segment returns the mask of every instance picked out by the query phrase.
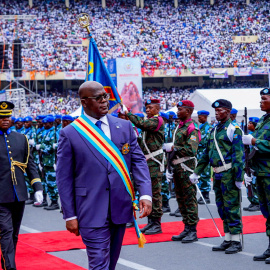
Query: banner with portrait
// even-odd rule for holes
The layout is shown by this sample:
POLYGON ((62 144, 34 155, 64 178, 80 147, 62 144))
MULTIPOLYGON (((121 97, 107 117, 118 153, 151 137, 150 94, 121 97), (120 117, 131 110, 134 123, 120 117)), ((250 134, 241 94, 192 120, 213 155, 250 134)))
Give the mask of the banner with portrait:
POLYGON ((117 81, 117 88, 122 98, 123 103, 130 109, 131 109, 132 113, 137 113, 142 112, 143 107, 142 96, 142 80, 141 67, 141 63, 139 58, 116 58, 117 81))

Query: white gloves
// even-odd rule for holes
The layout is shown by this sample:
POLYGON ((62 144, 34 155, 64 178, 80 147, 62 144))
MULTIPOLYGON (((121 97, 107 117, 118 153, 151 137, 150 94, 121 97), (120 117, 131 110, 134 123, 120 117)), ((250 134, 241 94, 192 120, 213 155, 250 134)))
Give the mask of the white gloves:
POLYGON ((31 139, 28 141, 29 145, 34 146, 35 142, 34 139, 31 139))
POLYGON ((56 164, 53 165, 54 170, 55 172, 57 167, 56 164))
POLYGON ((242 185, 242 182, 236 181, 235 180, 235 184, 238 189, 241 189, 242 185))
POLYGON ((37 191, 34 193, 35 200, 34 205, 38 205, 42 204, 43 200, 43 191, 41 190, 37 191))
POLYGON ((165 150, 167 152, 171 152, 172 150, 173 143, 165 143, 163 146, 163 150, 165 150))
POLYGON ((173 179, 173 173, 169 173, 168 168, 166 171, 166 178, 168 182, 172 181, 173 179))
POLYGON ((122 103, 120 113, 123 114, 125 114, 125 112, 129 112, 128 111, 125 105, 123 104, 122 103))
POLYGON ((41 144, 37 144, 36 146, 36 150, 40 150, 41 144))
POLYGON ((58 147, 58 143, 53 143, 53 149, 56 149, 58 147))
POLYGON ((43 169, 44 168, 40 165, 42 164, 38 164, 39 170, 42 171, 43 169))
POLYGON ((248 187, 251 183, 253 179, 253 177, 251 174, 250 178, 245 172, 244 176, 245 186, 248 187))
POLYGON ((189 177, 190 180, 192 184, 196 184, 200 181, 198 179, 201 177, 197 175, 198 174, 192 173, 189 177))
POLYGON ((252 140, 254 137, 250 134, 246 135, 243 135, 242 137, 242 141, 244 145, 252 145, 252 140))

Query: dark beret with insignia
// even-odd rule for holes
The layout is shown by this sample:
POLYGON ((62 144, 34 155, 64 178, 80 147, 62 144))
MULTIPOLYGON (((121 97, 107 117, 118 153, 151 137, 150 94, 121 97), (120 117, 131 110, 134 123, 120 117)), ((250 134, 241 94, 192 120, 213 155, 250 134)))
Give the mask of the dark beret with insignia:
POLYGON ((232 109, 232 105, 230 101, 223 99, 219 99, 215 101, 212 105, 213 108, 227 108, 231 110, 232 109))
POLYGON ((152 104, 160 104, 160 100, 158 99, 149 99, 145 102, 145 106, 152 104))
POLYGON ((1 101, 0 104, 0 118, 11 117, 13 108, 14 108, 14 104, 10 102, 6 101, 1 101))
POLYGON ((260 91, 260 95, 270 95, 270 88, 265 88, 260 91))
POLYGON ((209 111, 203 110, 199 111, 196 113, 199 115, 204 115, 208 116, 210 114, 209 111))

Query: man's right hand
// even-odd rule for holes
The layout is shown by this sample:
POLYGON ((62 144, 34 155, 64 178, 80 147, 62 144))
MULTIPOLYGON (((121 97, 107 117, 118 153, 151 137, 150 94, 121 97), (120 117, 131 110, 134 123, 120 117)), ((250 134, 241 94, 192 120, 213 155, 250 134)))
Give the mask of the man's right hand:
POLYGON ((73 233, 77 236, 79 236, 80 235, 79 230, 78 221, 77 219, 73 219, 73 220, 66 221, 66 227, 69 232, 73 233))

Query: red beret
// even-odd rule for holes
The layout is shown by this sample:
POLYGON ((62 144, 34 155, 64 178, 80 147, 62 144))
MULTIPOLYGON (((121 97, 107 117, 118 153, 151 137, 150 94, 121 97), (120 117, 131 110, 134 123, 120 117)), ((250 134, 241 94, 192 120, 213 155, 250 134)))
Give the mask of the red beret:
POLYGON ((145 102, 145 106, 146 106, 150 104, 160 104, 160 100, 158 99, 150 99, 145 102))
POLYGON ((188 100, 185 100, 178 102, 177 107, 187 107, 194 108, 194 103, 192 101, 188 100))

